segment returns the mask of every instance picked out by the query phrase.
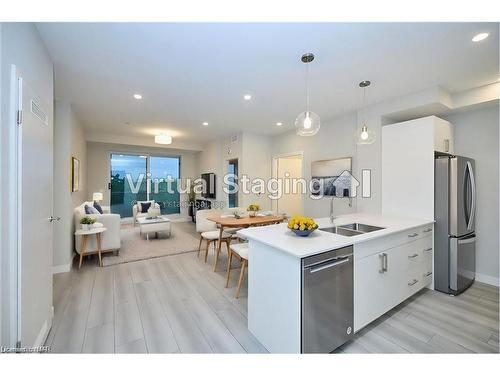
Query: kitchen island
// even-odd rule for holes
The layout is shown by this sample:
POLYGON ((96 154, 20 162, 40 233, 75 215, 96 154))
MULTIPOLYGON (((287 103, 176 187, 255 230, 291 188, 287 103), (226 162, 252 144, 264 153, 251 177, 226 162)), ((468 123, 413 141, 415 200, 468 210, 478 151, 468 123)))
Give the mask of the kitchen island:
POLYGON ((433 223, 427 220, 399 218, 358 213, 337 217, 332 224, 329 218, 316 219, 320 229, 354 223, 359 223, 382 228, 371 232, 348 236, 317 230, 308 237, 299 237, 293 233, 283 224, 245 229, 240 231, 249 241, 248 300, 248 328, 261 343, 272 353, 296 353, 307 352, 302 346, 302 323, 303 283, 302 270, 303 260, 312 256, 352 246, 354 265, 353 280, 347 288, 352 288, 353 311, 353 326, 348 334, 352 334, 380 316, 422 288, 432 283, 432 233, 433 223))

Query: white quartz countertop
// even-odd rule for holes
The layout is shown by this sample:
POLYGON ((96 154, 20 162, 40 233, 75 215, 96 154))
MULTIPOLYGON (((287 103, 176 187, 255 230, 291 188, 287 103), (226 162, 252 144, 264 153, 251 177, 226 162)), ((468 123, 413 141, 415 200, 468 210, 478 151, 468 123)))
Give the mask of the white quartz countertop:
POLYGON ((253 227, 240 230, 240 233, 252 241, 257 241, 285 252, 300 258, 306 257, 326 251, 367 241, 428 224, 433 223, 432 220, 415 219, 391 217, 383 215, 378 215, 359 213, 338 216, 332 225, 329 218, 323 218, 315 219, 320 228, 336 226, 352 223, 360 223, 386 228, 381 230, 349 237, 335 234, 319 230, 314 231, 309 237, 299 237, 287 228, 286 223, 259 227, 253 227))

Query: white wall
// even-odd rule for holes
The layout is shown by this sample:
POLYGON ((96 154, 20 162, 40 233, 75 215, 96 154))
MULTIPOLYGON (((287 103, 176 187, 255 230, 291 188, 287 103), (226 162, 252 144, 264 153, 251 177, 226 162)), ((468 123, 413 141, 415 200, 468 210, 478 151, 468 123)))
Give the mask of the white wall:
POLYGON ((455 125, 455 154, 475 158, 476 174, 477 201, 476 232, 477 236, 476 251, 476 271, 478 280, 498 285, 499 279, 499 230, 500 226, 499 219, 499 112, 498 103, 482 108, 460 112, 446 117, 446 119, 455 125))
POLYGON ((87 157, 87 149, 84 130, 72 109, 71 104, 66 102, 55 101, 54 136, 54 215, 62 218, 57 224, 54 234, 54 257, 53 262, 54 272, 66 272, 70 270, 73 255, 74 243, 74 230, 73 209, 88 198, 87 189, 87 175, 86 171, 87 157), (72 156, 80 160, 80 191, 71 193, 71 170, 70 166, 72 156))
MULTIPOLYGON (((267 180, 271 175, 271 141, 270 137, 244 132, 246 133, 236 133, 230 136, 205 144, 202 150, 197 156, 198 178, 203 173, 216 173, 216 199, 211 201, 216 201, 223 206, 228 206, 228 197, 223 188, 223 180, 228 168, 228 161, 234 159, 238 159, 238 172, 240 179, 242 175, 247 175, 250 180, 257 178, 263 178, 267 180)), ((252 203, 258 203, 263 211, 271 209, 271 201, 265 194, 259 195, 251 193, 244 195, 241 188, 238 194, 238 204, 242 207, 246 207, 252 203)))
MULTIPOLYGON (((0 305, 2 320, 0 343, 7 345, 11 344, 13 338, 10 334, 10 314, 12 298, 9 294, 11 287, 8 270, 11 260, 9 256, 9 248, 16 245, 12 242, 16 232, 9 224, 16 221, 11 218, 15 211, 16 203, 7 187, 8 174, 12 169, 11 163, 14 156, 9 149, 9 139, 12 132, 16 130, 16 125, 10 115, 10 77, 11 65, 15 64, 19 70, 35 91, 49 103, 53 103, 53 65, 42 41, 34 25, 30 23, 2 23, 1 28, 1 40, 0 44, 1 52, 1 121, 1 171, 6 180, 2 180, 1 204, 4 221, 0 228, 2 241, 1 246, 0 263, 2 279, 0 293, 0 305)), ((38 283, 36 292, 44 303, 38 306, 37 322, 24 322, 30 326, 38 325, 38 321, 50 321, 52 302, 52 269, 41 267, 36 279, 43 279, 43 283, 38 283)), ((52 108, 50 108, 50 118, 52 118, 52 108)), ((50 258, 52 254, 45 255, 50 258)))
MULTIPOLYGON (((228 205, 228 198, 223 189, 223 179, 227 169, 227 161, 233 159, 238 159, 238 163, 239 173, 241 174, 243 166, 242 149, 242 133, 238 133, 233 135, 235 138, 234 142, 230 136, 214 141, 210 142, 204 145, 202 151, 197 156, 197 172, 196 177, 199 178, 202 173, 215 173, 216 177, 216 199, 208 199, 214 202, 218 202, 220 208, 228 205)), ((242 204, 242 197, 240 193, 238 197, 238 202, 242 204)))
MULTIPOLYGON (((181 160, 181 168, 180 173, 182 179, 189 178, 198 177, 197 159, 196 156, 197 152, 159 147, 152 147, 112 144, 96 142, 87 142, 87 196, 86 200, 91 200, 93 192, 102 192, 104 196, 103 205, 109 205, 110 199, 108 184, 110 181, 110 152, 122 153, 149 154, 163 156, 180 156, 181 160)), ((187 206, 182 205, 180 215, 183 217, 188 217, 188 213, 187 206)), ((187 201, 187 194, 181 194, 180 198, 181 203, 187 201)))
MULTIPOLYGON (((271 177, 272 161, 271 138, 266 136, 259 135, 248 133, 243 133, 242 138, 242 148, 241 161, 239 166, 240 170, 240 175, 245 174, 251 180, 257 178, 261 178, 266 181, 271 177)), ((271 201, 266 194, 254 194, 250 192, 249 194, 239 194, 239 206, 244 207, 248 207, 251 203, 259 204, 261 210, 271 210, 271 201)))
MULTIPOLYGON (((303 137, 297 136, 295 130, 291 130, 285 133, 272 138, 271 143, 272 157, 295 152, 303 152, 303 176, 308 182, 311 178, 311 162, 320 160, 334 159, 344 157, 353 157, 353 172, 357 163, 356 156, 356 145, 354 140, 354 136, 356 128, 356 115, 354 112, 346 115, 329 120, 322 123, 320 131, 317 135, 310 137, 303 137)), ((304 215, 315 217, 325 217, 329 215, 330 199, 324 198, 317 200, 311 199, 308 194, 302 196, 304 215)), ((350 208, 348 199, 335 199, 334 214, 337 215, 354 212, 356 204, 355 198, 350 208)))

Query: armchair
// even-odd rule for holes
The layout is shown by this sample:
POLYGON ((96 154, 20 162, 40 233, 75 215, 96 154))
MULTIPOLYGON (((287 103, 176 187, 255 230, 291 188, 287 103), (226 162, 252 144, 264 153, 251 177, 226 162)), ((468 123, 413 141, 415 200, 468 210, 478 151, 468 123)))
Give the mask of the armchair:
POLYGON ((152 206, 158 209, 160 209, 160 205, 153 200, 151 201, 139 201, 135 204, 134 205, 132 209, 133 211, 133 222, 134 226, 136 225, 138 217, 139 218, 148 216, 147 215, 147 213, 142 213, 140 207, 140 203, 152 202, 152 206))

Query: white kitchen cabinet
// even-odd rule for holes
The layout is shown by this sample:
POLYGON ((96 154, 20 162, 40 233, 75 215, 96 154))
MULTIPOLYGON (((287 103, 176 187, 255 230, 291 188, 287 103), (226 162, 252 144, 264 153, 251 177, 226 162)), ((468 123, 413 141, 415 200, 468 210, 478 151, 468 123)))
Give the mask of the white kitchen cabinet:
POLYGON ((369 244, 363 244, 355 245, 355 253, 359 251, 364 257, 355 259, 354 268, 354 328, 355 332, 387 312, 424 287, 429 286, 432 281, 432 226, 427 226, 418 229, 390 236, 384 238, 391 247, 373 253, 373 247, 369 244))
POLYGON ((382 127, 382 214, 387 215, 420 218, 434 220, 434 159, 435 151, 453 153, 454 149, 453 128, 452 124, 435 116, 430 116, 423 118, 390 125, 382 127))
POLYGON ((396 305, 401 293, 401 286, 398 282, 398 273, 404 269, 404 265, 402 261, 402 252, 398 251, 398 248, 384 250, 355 262, 355 268, 354 319, 354 329, 356 331, 385 313, 396 305))

